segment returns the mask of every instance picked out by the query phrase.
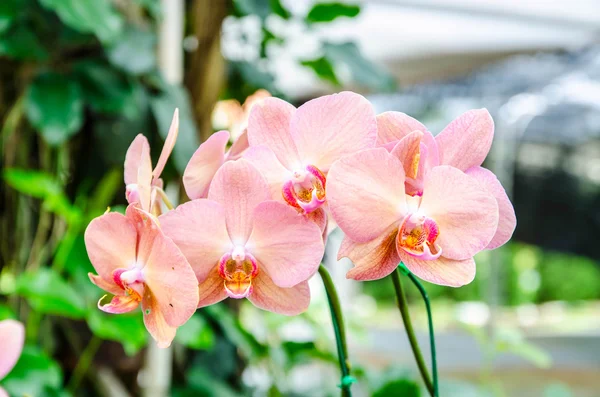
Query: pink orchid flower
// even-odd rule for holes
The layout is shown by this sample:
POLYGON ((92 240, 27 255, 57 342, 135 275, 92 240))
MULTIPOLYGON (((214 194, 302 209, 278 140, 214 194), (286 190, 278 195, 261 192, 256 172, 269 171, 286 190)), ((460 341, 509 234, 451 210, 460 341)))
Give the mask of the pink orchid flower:
POLYGON ((157 343, 159 347, 168 347, 175 336, 176 328, 186 322, 195 312, 199 297, 198 284, 193 271, 186 259, 173 241, 163 234, 156 218, 149 213, 131 204, 124 215, 117 213, 108 213, 93 220, 85 230, 85 241, 89 257, 98 275, 89 274, 91 281, 96 285, 114 296, 109 303, 103 305, 104 296, 98 303, 99 309, 109 313, 123 313, 133 311, 141 302, 146 327, 157 343))
POLYGON ((269 188, 265 179, 251 163, 243 158, 225 163, 217 172, 209 190, 208 199, 198 199, 182 204, 176 209, 161 216, 160 221, 164 231, 178 246, 192 265, 200 284, 200 308, 230 297, 236 299, 247 298, 257 307, 274 312, 289 315, 299 314, 308 308, 310 300, 310 293, 307 281, 317 270, 324 252, 324 246, 319 227, 285 204, 270 200, 269 188))
POLYGON ((349 257, 356 266, 348 272, 347 277, 359 280, 371 280, 385 277, 393 271, 401 260, 417 276, 427 281, 441 285, 460 286, 469 283, 475 276, 475 263, 472 256, 487 247, 496 232, 498 221, 498 205, 496 199, 476 179, 454 167, 438 166, 431 169, 425 181, 422 196, 405 194, 405 172, 402 160, 382 148, 376 148, 363 151, 343 158, 335 163, 329 172, 327 193, 331 212, 338 225, 346 235, 337 257, 349 257))
POLYGON ((143 134, 138 134, 128 149, 124 165, 124 178, 126 186, 126 198, 129 203, 138 203, 144 211, 159 215, 161 211, 160 204, 160 199, 167 200, 163 190, 163 182, 160 176, 174 147, 178 135, 179 123, 178 109, 176 108, 166 140, 155 168, 152 171, 152 164, 150 154, 150 147, 147 139, 143 134))
MULTIPOLYGON (((248 138, 250 146, 243 156, 258 168, 268 181, 273 199, 285 202, 303 214, 310 214, 323 207, 326 202, 326 183, 328 170, 334 162, 343 156, 374 146, 377 138, 377 129, 374 111, 370 103, 363 96, 350 92, 343 92, 338 94, 324 96, 307 102, 297 109, 289 103, 277 98, 267 98, 253 107, 248 121, 248 138)), ((318 217, 321 224, 326 217, 321 213, 318 217)))
POLYGON ((190 199, 207 198, 209 187, 217 170, 227 161, 235 160, 241 157, 242 153, 248 148, 248 142, 247 133, 244 131, 232 145, 227 152, 227 145, 230 139, 230 135, 228 131, 220 131, 213 134, 203 143, 199 147, 193 155, 186 168, 183 175, 183 183, 187 194, 190 199))
MULTIPOLYGON (((23 324, 17 321, 10 319, 0 321, 0 380, 2 380, 15 366, 21 354, 23 348, 25 336, 25 330, 23 324)), ((9 397, 6 391, 0 386, 0 397, 9 397)))
POLYGON ((486 109, 469 110, 454 120, 434 138, 424 125, 408 115, 398 112, 387 112, 377 116, 378 134, 378 146, 382 146, 403 161, 406 178, 406 193, 412 195, 423 195, 425 181, 430 170, 439 165, 449 165, 455 167, 473 177, 496 198, 499 209, 498 229, 486 249, 494 249, 506 243, 512 235, 516 226, 516 218, 514 209, 503 187, 494 174, 481 166, 489 151, 493 140, 494 124, 490 114, 486 109))

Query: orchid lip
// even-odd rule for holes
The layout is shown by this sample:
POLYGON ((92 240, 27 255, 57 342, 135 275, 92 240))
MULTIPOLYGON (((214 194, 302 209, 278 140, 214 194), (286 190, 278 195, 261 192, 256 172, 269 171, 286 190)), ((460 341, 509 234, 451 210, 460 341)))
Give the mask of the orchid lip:
POLYGON ((317 209, 323 205, 326 199, 325 192, 326 179, 324 174, 316 167, 312 165, 308 165, 302 170, 293 172, 292 176, 283 184, 282 191, 282 196, 287 203, 305 214, 309 213, 317 209))
POLYGON ((219 275, 223 278, 224 288, 228 296, 235 299, 241 299, 251 295, 253 288, 252 281, 258 274, 259 269, 256 261, 253 255, 246 251, 244 247, 236 246, 232 251, 223 255, 219 261, 218 267, 219 275))
POLYGON ((440 232, 437 223, 433 219, 418 213, 410 213, 403 220, 399 228, 397 239, 397 248, 413 256, 423 260, 433 260, 439 258, 442 253, 442 249, 436 242, 440 232))

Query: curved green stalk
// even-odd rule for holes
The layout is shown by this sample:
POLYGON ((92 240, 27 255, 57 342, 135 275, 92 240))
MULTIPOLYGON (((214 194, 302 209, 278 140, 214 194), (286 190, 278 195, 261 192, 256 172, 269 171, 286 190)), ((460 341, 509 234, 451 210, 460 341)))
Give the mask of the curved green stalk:
POLYGON ((355 380, 350 375, 350 366, 348 358, 345 329, 338 295, 330 275, 326 268, 321 264, 319 268, 319 273, 323 281, 330 309, 336 341, 339 362, 342 375, 340 387, 342 397, 351 397, 351 385, 355 380))
MULTIPOLYGON (((416 338, 412 324, 406 298, 400 278, 400 273, 401 269, 407 275, 412 275, 402 264, 390 275, 395 289, 398 307, 400 311, 408 338, 418 367, 426 387, 432 397, 437 397, 437 374, 435 360, 435 348, 432 342, 432 358, 434 373, 434 382, 432 382, 430 375, 416 338)), ((428 313, 430 328, 430 341, 433 341, 433 330, 428 301, 426 292, 424 297, 428 309, 428 313)), ((420 292, 422 287, 424 293, 424 289, 421 285, 420 292)), ((411 278, 411 280, 416 281, 411 278)))

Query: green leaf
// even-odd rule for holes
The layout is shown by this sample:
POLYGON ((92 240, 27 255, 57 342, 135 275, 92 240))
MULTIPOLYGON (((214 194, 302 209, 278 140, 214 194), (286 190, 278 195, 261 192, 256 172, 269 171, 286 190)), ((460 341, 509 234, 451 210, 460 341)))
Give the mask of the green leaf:
POLYGON ((277 15, 287 20, 291 17, 291 13, 282 5, 281 0, 269 0, 269 2, 270 8, 272 13, 277 15))
POLYGON ((61 185, 55 180, 53 176, 42 171, 16 169, 6 169, 4 172, 4 178, 7 184, 19 192, 37 198, 42 199, 63 194, 61 185))
POLYGON ((78 319, 84 317, 86 312, 86 308, 82 299, 76 292, 59 274, 48 268, 43 268, 33 272, 22 273, 17 280, 15 293, 26 298, 33 309, 41 313, 57 315, 78 319))
POLYGON ((100 113, 107 113, 123 115, 130 120, 136 119, 140 114, 139 110, 136 106, 136 84, 121 73, 110 66, 101 62, 88 60, 78 63, 75 67, 76 73, 79 79, 86 101, 93 110, 100 113))
POLYGON ((17 319, 16 315, 14 313, 8 306, 1 304, 0 305, 0 321, 7 319, 17 319))
POLYGON ((0 33, 2 33, 10 27, 13 22, 22 10, 22 0, 4 0, 0 2, 0 33))
POLYGON ((44 353, 38 347, 32 346, 25 346, 21 355, 16 365, 11 371, 2 381, 2 387, 5 388, 10 396, 45 396, 47 389, 59 389, 62 384, 62 373, 59 365, 44 353))
POLYGON ((195 314, 182 326, 178 328, 175 340, 180 343, 190 348, 200 350, 206 350, 211 348, 214 344, 215 340, 213 331, 204 319, 199 314, 195 314))
POLYGON ((27 116, 30 122, 41 134, 46 141, 53 146, 60 145, 81 129, 83 122, 83 98, 80 88, 76 82, 58 74, 52 73, 46 73, 35 78, 28 88, 25 105, 27 116))
POLYGON ((9 27, 7 25, 7 31, 0 31, 0 56, 8 56, 6 57, 22 60, 33 60, 42 61, 48 58, 48 53, 44 47, 43 47, 38 38, 31 29, 21 24, 16 24, 9 27))
POLYGON ((390 91, 395 89, 396 84, 392 76, 377 65, 364 58, 355 43, 350 42, 342 43, 332 43, 324 42, 323 47, 326 58, 335 66, 339 64, 345 65, 350 71, 353 80, 359 84, 377 91, 390 91))
POLYGON ((306 16, 306 23, 315 23, 330 22, 340 17, 347 17, 352 18, 357 16, 360 12, 360 7, 357 5, 346 4, 338 2, 332 2, 328 3, 319 3, 315 4, 306 16))
POLYGON ((57 13, 63 23, 72 28, 83 33, 92 33, 97 36, 101 42, 108 43, 118 39, 123 29, 124 22, 121 16, 114 8, 111 0, 40 0, 40 3, 45 7, 57 13))
POLYGON ((153 70, 156 66, 156 51, 156 36, 151 32, 134 29, 128 29, 119 39, 106 49, 108 58, 112 64, 129 73, 135 75, 139 75, 153 70))
POLYGON ((123 170, 120 168, 114 168, 106 173, 97 185, 92 194, 87 209, 87 217, 91 219, 103 214, 112 202, 117 192, 123 183, 123 170))
POLYGON ((257 358, 266 356, 268 352, 268 347, 260 343, 253 335, 243 328, 239 321, 225 305, 213 305, 204 308, 203 311, 213 319, 218 322, 227 338, 239 348, 242 350, 247 357, 257 358))
POLYGON ((88 325, 94 334, 103 339, 115 341, 121 343, 126 353, 131 356, 137 353, 146 345, 148 338, 148 334, 145 328, 142 317, 139 312, 128 314, 110 314, 102 312, 98 310, 91 310, 87 317, 87 321, 88 325))
POLYGON ((207 372, 206 369, 198 366, 194 366, 189 369, 186 374, 186 377, 191 388, 195 389, 195 393, 189 395, 197 396, 212 397, 236 397, 240 395, 237 391, 233 389, 226 383, 207 372))
POLYGON ((327 81, 331 83, 337 87, 341 86, 341 85, 336 75, 332 65, 328 59, 324 57, 317 58, 319 59, 302 61, 301 62, 302 65, 309 68, 313 70, 320 79, 327 81))
POLYGON ((378 390, 374 392, 373 397, 401 396, 406 397, 420 397, 421 395, 419 385, 413 381, 406 379, 398 379, 387 383, 378 390))
POLYGON ((178 138, 171 157, 172 157, 177 170, 182 174, 193 154, 199 145, 199 141, 196 132, 197 131, 195 121, 187 92, 181 86, 169 86, 162 95, 150 99, 151 108, 157 124, 158 131, 162 138, 166 139, 173 116, 175 108, 179 108, 179 131, 178 138))
POLYGON ((81 218, 81 213, 78 208, 71 205, 63 191, 61 185, 50 175, 41 171, 13 169, 7 169, 4 173, 4 178, 7 184, 21 193, 43 200, 44 208, 49 211, 58 214, 70 223, 78 222, 81 218))

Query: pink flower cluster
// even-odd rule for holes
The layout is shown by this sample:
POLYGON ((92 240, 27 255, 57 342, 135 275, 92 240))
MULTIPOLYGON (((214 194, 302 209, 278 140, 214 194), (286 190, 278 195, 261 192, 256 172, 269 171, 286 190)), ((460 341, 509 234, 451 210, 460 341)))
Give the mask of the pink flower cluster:
POLYGON ((178 125, 177 112, 156 168, 152 170, 147 139, 139 134, 126 155, 125 176, 129 206, 125 215, 110 212, 90 222, 85 237, 88 253, 98 275, 90 275, 91 281, 114 296, 108 303, 99 302, 100 309, 112 313, 128 312, 142 305, 146 327, 161 347, 170 345, 177 327, 186 322, 196 309, 228 298, 246 298, 259 308, 287 315, 297 315, 307 309, 311 298, 307 280, 318 270, 328 233, 337 226, 346 234, 338 257, 349 257, 355 265, 347 277, 365 281, 386 277, 402 260, 413 273, 429 282, 457 287, 470 282, 475 276, 474 255, 481 250, 496 248, 509 240, 517 223, 512 206, 496 176, 481 166, 493 141, 493 122, 487 110, 473 110, 461 115, 435 137, 420 122, 400 112, 389 112, 377 115, 366 98, 349 91, 314 99, 297 108, 278 98, 266 98, 251 107, 246 131, 231 144, 228 131, 218 131, 197 149, 183 175, 183 185, 191 200, 162 215, 161 201, 166 199, 160 175, 176 140, 178 125))

